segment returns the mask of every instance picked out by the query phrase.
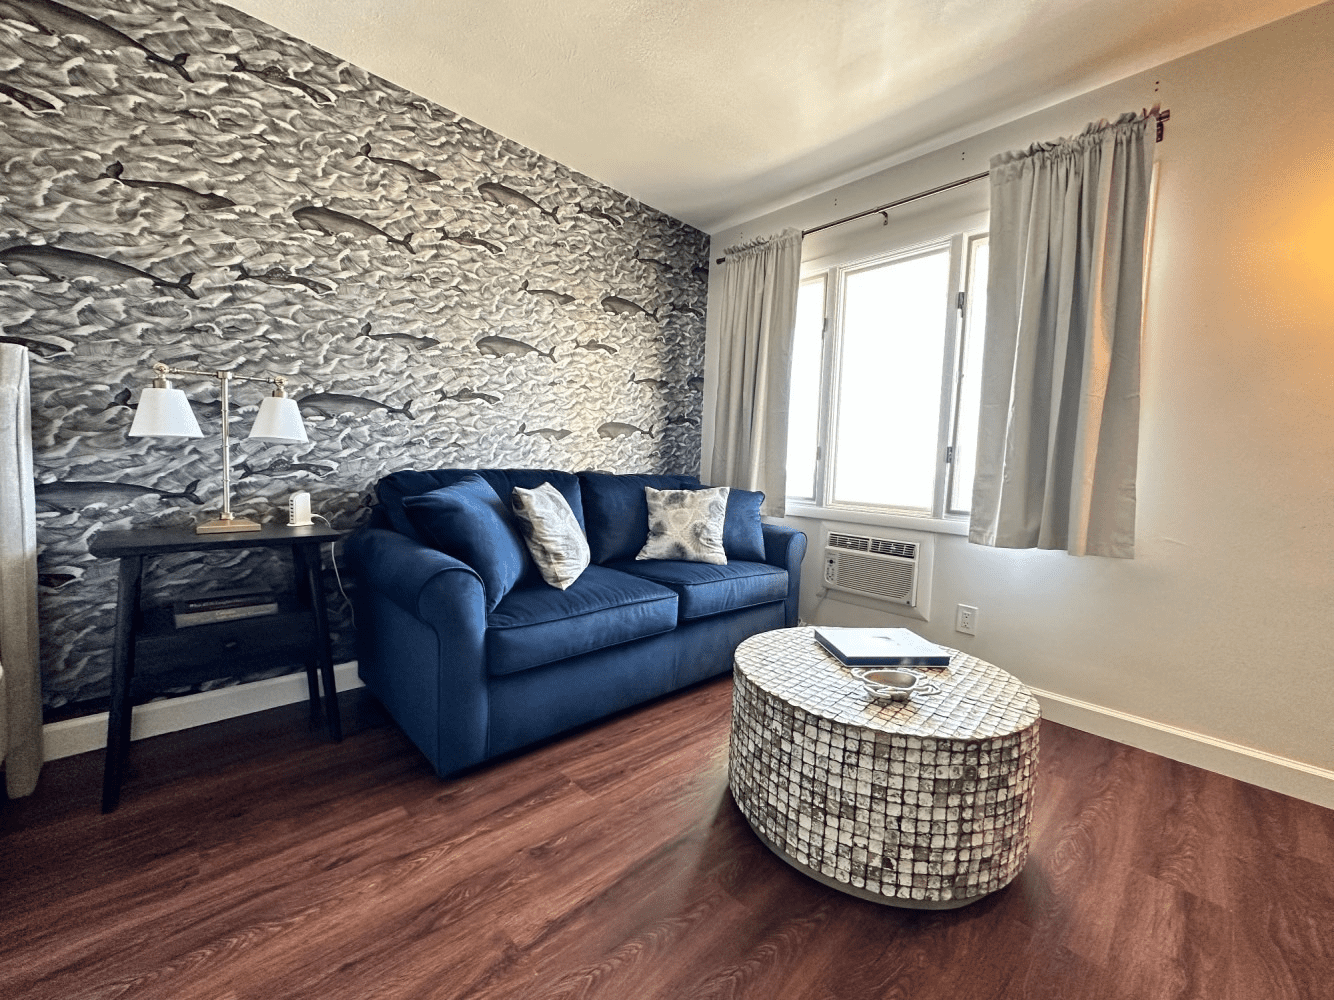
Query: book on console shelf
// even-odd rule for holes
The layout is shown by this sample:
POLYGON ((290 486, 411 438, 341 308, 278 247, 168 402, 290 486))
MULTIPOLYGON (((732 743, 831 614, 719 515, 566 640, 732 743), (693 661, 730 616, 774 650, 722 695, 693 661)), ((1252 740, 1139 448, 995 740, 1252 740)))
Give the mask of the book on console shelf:
POLYGON ((820 626, 814 629, 815 639, 842 663, 851 666, 888 665, 917 666, 948 666, 952 651, 927 640, 906 628, 857 628, 820 626))
POLYGON ((279 606, 275 595, 270 591, 247 591, 243 592, 217 592, 173 603, 174 623, 177 628, 277 614, 279 606))

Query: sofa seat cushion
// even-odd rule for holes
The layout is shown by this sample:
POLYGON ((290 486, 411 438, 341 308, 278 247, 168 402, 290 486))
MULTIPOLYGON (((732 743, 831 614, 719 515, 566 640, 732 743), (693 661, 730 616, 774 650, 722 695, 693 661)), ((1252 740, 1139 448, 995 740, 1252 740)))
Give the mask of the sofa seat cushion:
POLYGON ((671 589, 679 598, 679 616, 682 621, 698 619, 729 611, 785 600, 788 594, 788 575, 786 570, 765 563, 731 560, 724 565, 666 560, 658 561, 621 560, 610 564, 608 568, 635 575, 671 589))
POLYGON ((678 621, 678 599, 675 591, 643 577, 631 575, 591 564, 567 590, 559 590, 542 583, 519 586, 509 592, 487 619, 487 667, 491 675, 508 674, 674 629, 678 621))

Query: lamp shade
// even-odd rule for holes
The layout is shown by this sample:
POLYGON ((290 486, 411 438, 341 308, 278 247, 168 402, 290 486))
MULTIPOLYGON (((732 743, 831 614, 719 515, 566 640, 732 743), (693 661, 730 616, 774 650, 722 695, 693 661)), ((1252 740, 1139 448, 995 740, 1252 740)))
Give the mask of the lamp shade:
POLYGON ((203 435, 183 390, 171 388, 169 382, 165 388, 152 387, 142 390, 139 404, 128 435, 132 437, 151 436, 185 438, 197 438, 203 435))
POLYGON ((289 397, 275 395, 264 398, 249 435, 250 439, 269 443, 304 444, 308 439, 296 400, 289 397))

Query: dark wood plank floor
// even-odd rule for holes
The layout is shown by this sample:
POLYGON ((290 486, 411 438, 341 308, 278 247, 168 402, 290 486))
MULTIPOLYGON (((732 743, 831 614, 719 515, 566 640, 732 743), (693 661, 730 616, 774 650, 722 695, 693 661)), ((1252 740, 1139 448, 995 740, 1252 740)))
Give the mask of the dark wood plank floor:
POLYGON ((757 842, 728 795, 725 768, 731 682, 722 679, 517 757, 442 783, 363 691, 344 695, 348 737, 328 744, 297 706, 136 743, 119 812, 99 814, 100 752, 47 765, 37 797, 6 804, 0 814, 0 998, 119 998, 179 1000, 454 998, 672 998, 891 998, 981 1000, 985 998, 1303 1000, 1334 997, 1334 812, 1045 722, 1030 863, 1011 887, 961 910, 935 913, 888 908, 842 895, 796 873, 757 842))

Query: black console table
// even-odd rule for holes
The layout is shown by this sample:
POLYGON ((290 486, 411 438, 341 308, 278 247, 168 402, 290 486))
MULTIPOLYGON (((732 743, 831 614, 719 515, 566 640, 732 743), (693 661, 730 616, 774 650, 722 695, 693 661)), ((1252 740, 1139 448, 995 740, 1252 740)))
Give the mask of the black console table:
POLYGON ((305 662, 313 718, 317 717, 322 677, 328 730, 336 742, 342 738, 321 575, 321 544, 337 541, 343 533, 329 527, 264 525, 259 531, 200 534, 189 528, 102 531, 90 541, 90 550, 96 557, 119 558, 119 580, 102 809, 108 813, 117 807, 129 746, 135 681, 169 675, 174 686, 235 675, 238 662, 258 668, 305 662), (281 601, 278 614, 176 628, 171 608, 141 608, 144 559, 177 552, 207 552, 247 548, 287 548, 292 554, 296 587, 295 602, 281 601))

